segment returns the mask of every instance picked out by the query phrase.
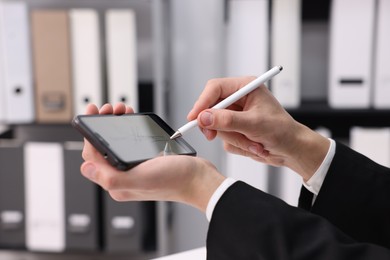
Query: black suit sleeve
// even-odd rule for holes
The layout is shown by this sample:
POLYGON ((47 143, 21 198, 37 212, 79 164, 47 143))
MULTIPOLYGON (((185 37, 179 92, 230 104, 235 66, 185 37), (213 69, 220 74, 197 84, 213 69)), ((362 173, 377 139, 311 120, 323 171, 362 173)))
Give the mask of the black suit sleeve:
MULTIPOLYGON (((390 248, 390 170, 372 161, 366 157, 354 151, 341 143, 337 143, 335 156, 319 193, 313 207, 305 206, 303 207, 312 211, 311 212, 326 218, 334 225, 357 241, 377 244, 390 248)), ((306 196, 305 192, 301 192, 300 202, 304 202, 306 196)))
POLYGON ((282 260, 286 259, 293 260, 330 260, 349 260, 376 259, 374 260, 390 259, 390 251, 386 248, 371 244, 357 242, 337 229, 325 219, 302 209, 293 207, 274 197, 241 182, 236 182, 223 195, 215 207, 209 228, 207 239, 207 260, 226 260, 230 259, 251 260, 282 260))

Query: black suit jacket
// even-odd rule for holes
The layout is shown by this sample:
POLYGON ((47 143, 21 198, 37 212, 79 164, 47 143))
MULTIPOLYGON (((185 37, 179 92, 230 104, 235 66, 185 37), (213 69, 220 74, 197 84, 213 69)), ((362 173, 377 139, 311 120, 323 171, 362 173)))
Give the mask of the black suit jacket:
MULTIPOLYGON (((238 259, 264 259, 277 260, 288 259, 333 260, 368 259, 373 260, 390 259, 390 173, 388 169, 377 164, 337 142, 335 155, 326 178, 314 205, 310 208, 310 203, 306 203, 306 209, 292 207, 278 199, 241 182, 234 183, 224 194, 216 206, 210 223, 207 240, 207 256, 209 260, 238 259)), ((305 191, 300 198, 304 202, 305 191)))

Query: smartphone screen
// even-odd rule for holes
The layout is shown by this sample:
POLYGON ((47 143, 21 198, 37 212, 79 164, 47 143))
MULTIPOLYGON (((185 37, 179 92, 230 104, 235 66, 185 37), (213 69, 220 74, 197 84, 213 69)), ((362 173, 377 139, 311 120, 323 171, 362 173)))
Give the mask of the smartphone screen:
POLYGON ((196 155, 195 150, 182 138, 178 138, 174 140, 170 140, 170 136, 175 132, 160 118, 154 114, 126 114, 122 115, 92 115, 78 116, 73 120, 73 125, 113 164, 120 169, 127 169, 132 167, 141 162, 168 153, 173 154, 196 155))

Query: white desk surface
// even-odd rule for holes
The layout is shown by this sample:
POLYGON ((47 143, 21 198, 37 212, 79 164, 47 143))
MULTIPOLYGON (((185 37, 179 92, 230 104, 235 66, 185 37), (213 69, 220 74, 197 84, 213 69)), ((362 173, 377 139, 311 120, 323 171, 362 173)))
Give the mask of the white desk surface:
POLYGON ((206 260, 206 248, 204 247, 196 249, 195 249, 179 253, 168 256, 163 257, 154 259, 155 260, 206 260))

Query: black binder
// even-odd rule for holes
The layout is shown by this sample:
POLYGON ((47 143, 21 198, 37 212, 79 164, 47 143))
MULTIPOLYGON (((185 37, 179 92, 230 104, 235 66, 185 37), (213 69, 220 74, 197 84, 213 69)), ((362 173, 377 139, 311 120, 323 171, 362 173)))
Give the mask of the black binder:
POLYGON ((114 201, 107 192, 104 196, 104 242, 106 251, 112 253, 139 253, 143 251, 143 227, 144 223, 143 214, 143 207, 142 202, 120 202, 114 201))
POLYGON ((0 248, 25 248, 25 242, 26 236, 25 227, 24 192, 24 162, 22 144, 8 140, 1 140, 0 143, 0 248))
POLYGON ((82 176, 80 172, 80 167, 83 161, 81 155, 83 143, 81 142, 66 142, 64 145, 64 167, 65 172, 64 176, 65 194, 66 246, 66 251, 95 251, 100 249, 100 234, 99 230, 100 218, 99 219, 100 212, 98 203, 99 201, 99 190, 98 186, 82 176))

